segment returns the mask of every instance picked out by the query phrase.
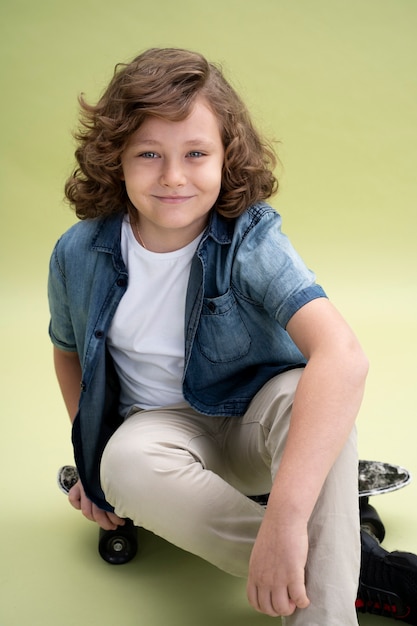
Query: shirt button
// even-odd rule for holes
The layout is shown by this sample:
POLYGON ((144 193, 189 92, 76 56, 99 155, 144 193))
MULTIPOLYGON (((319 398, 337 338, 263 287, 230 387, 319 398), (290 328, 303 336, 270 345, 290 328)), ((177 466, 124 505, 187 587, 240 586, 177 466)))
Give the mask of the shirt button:
POLYGON ((100 339, 104 336, 104 332, 101 330, 96 330, 94 334, 96 338, 100 339))

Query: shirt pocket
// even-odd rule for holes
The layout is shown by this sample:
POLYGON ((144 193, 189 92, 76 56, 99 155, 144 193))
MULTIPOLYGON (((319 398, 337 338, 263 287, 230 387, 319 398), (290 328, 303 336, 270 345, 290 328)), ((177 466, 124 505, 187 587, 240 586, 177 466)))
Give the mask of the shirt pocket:
POLYGON ((215 298, 204 298, 203 306, 196 340, 201 354, 212 363, 225 363, 237 360, 248 354, 251 344, 251 339, 247 329, 241 317, 236 300, 231 290, 222 295, 215 298))

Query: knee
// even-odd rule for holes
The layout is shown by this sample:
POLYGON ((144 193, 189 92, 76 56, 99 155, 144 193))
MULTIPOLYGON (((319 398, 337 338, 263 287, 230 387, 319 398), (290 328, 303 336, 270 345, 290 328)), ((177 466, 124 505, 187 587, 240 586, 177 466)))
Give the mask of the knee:
POLYGON ((169 442, 150 440, 146 437, 134 437, 130 432, 124 433, 121 428, 109 441, 103 453, 100 470, 102 488, 108 502, 114 506, 117 511, 125 511, 125 516, 130 517, 130 512, 126 514, 126 510, 130 510, 132 502, 140 502, 142 510, 153 509, 155 503, 171 499, 174 485, 181 483, 181 477, 186 467, 195 464, 196 459, 187 451, 169 442))
POLYGON ((118 510, 134 496, 142 500, 146 494, 150 480, 149 474, 152 470, 152 463, 148 452, 140 439, 133 437, 132 433, 124 432, 123 425, 111 438, 108 442, 103 453, 100 466, 100 475, 101 485, 107 500, 118 510))

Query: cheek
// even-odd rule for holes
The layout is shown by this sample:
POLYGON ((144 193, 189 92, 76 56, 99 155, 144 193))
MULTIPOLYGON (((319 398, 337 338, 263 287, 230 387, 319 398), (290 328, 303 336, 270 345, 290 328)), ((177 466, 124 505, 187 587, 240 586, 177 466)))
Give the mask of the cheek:
POLYGON ((222 182, 222 167, 214 167, 207 171, 202 178, 202 185, 204 185, 207 191, 218 194, 220 190, 222 182))
POLYGON ((223 180, 223 174, 221 170, 216 179, 216 198, 219 194, 222 186, 223 180))
POLYGON ((123 168, 122 174, 125 185, 128 192, 134 194, 139 195, 145 192, 148 187, 149 189, 150 178, 146 171, 143 171, 143 169, 137 168, 128 168, 123 168))

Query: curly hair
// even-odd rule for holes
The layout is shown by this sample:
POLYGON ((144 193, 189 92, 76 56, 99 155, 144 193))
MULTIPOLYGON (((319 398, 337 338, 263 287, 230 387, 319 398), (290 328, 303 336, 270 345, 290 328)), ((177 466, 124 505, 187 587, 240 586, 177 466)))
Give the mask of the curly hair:
POLYGON ((177 48, 148 49, 129 63, 117 65, 112 80, 96 105, 89 105, 81 94, 79 100, 81 108, 80 128, 74 135, 78 143, 75 155, 78 165, 65 184, 65 194, 80 219, 99 217, 127 211, 129 203, 121 170, 121 156, 128 140, 149 115, 171 121, 182 121, 188 116, 197 97, 204 97, 219 122, 225 153, 220 192, 214 208, 225 217, 237 217, 254 202, 267 199, 278 190, 278 182, 273 172, 277 160, 271 145, 259 135, 251 121, 247 108, 217 66, 208 62, 201 54, 177 48))

